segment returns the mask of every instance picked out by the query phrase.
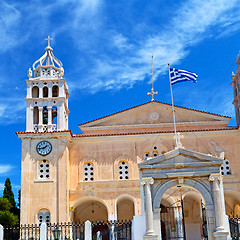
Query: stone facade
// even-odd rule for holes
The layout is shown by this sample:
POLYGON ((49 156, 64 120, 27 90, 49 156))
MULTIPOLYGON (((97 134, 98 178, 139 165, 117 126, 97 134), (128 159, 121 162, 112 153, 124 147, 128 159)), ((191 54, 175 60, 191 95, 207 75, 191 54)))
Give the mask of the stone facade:
MULTIPOLYGON (((199 206, 201 198, 207 206, 208 216, 212 213, 223 215, 224 205, 221 201, 222 208, 219 213, 214 207, 216 200, 213 194, 213 188, 220 189, 220 195, 225 195, 226 214, 240 214, 240 177, 238 173, 240 168, 239 158, 240 154, 240 135, 238 127, 227 127, 231 118, 181 107, 175 107, 177 130, 183 136, 177 140, 185 149, 175 149, 174 131, 171 105, 155 101, 149 102, 118 113, 79 125, 82 134, 73 134, 68 128, 68 88, 66 82, 63 78, 63 68, 61 62, 56 59, 57 67, 51 60, 52 49, 49 45, 45 50, 45 55, 34 63, 33 70, 28 70, 27 91, 27 126, 26 131, 17 133, 22 142, 21 195, 21 224, 33 224, 45 221, 55 222, 95 220, 132 219, 134 215, 146 214, 147 237, 160 236, 159 224, 160 204, 165 206, 177 202, 180 195, 186 203, 186 221, 190 223, 195 220, 193 227, 200 228, 201 224, 199 206), (174 169, 174 174, 169 172, 163 176, 165 172, 159 170, 165 163, 158 165, 157 160, 165 159, 169 154, 174 160, 170 168, 174 169), (216 181, 210 181, 212 174, 221 174, 223 184, 216 181), (186 185, 181 193, 174 193, 177 184, 186 185), (196 166, 200 155, 203 162, 209 164, 204 167, 196 166), (52 89, 57 83, 58 95, 52 95, 52 89), (53 103, 57 106, 57 115, 52 114, 53 103), (192 163, 188 167, 188 176, 183 165, 188 162, 192 163), (44 87, 48 87, 48 95, 43 95, 44 87), (162 185, 166 178, 172 180, 166 185, 162 185), (47 107, 48 115, 41 113, 47 107), (202 192, 204 185, 209 194, 202 192), (39 111, 33 110, 36 103, 39 111), (142 171, 142 166, 151 166, 142 171), (158 186, 164 187, 159 193, 158 186), (187 212, 190 209, 194 209, 193 213, 187 212), (53 123, 53 119, 57 117, 57 122, 53 123)), ((219 223, 209 217, 209 228, 212 235, 226 229, 221 229, 224 219, 220 219, 219 223)))

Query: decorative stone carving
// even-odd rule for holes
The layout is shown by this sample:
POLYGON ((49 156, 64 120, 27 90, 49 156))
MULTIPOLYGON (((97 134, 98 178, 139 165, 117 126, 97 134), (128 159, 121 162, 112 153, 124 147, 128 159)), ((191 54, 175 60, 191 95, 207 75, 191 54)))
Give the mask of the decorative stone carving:
POLYGON ((60 71, 60 77, 63 77, 64 75, 64 70, 61 66, 60 71))
POLYGON ((156 112, 151 112, 149 116, 152 121, 155 121, 159 119, 159 114, 156 112))
POLYGON ((147 183, 152 185, 154 183, 154 179, 150 177, 151 178, 143 178, 141 181, 141 185, 143 185, 143 186, 147 184, 147 183))
POLYGON ((30 67, 28 71, 27 74, 28 72, 28 77, 31 78, 32 76, 32 71, 30 67))
POLYGON ((176 134, 178 135, 173 138, 176 139, 177 143, 176 149, 177 148, 184 148, 181 142, 181 139, 185 137, 179 133, 181 132, 179 132, 176 134))
POLYGON ((215 181, 216 180, 221 181, 222 180, 222 176, 219 174, 211 174, 209 177, 209 181, 215 181))

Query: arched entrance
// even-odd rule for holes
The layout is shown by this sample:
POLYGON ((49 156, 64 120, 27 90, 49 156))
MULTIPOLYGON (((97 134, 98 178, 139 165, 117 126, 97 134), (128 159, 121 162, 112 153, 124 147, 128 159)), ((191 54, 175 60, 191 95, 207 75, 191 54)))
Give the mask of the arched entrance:
POLYGON ((229 215, 233 215, 236 216, 236 215, 240 216, 240 194, 239 192, 227 190, 227 191, 224 192, 225 199, 226 213, 229 217, 229 215))
POLYGON ((203 221, 202 204, 203 200, 200 193, 194 189, 184 185, 179 185, 171 188, 166 191, 161 200, 160 206, 161 210, 160 212, 161 216, 160 218, 161 224, 161 234, 163 240, 174 239, 200 240, 204 238, 204 232, 205 222, 203 221))
POLYGON ((88 220, 92 222, 99 221, 107 221, 108 219, 108 214, 106 206, 102 203, 96 200, 86 200, 82 202, 74 209, 73 216, 73 221, 76 222, 84 222, 88 220))
MULTIPOLYGON (((103 231, 108 229, 108 224, 107 226, 106 222, 108 219, 108 212, 106 207, 103 202, 102 204, 101 202, 94 199, 86 199, 78 204, 78 206, 74 209, 73 216, 73 222, 84 222, 88 220, 94 223, 92 227, 92 235, 95 236, 98 231, 104 232, 103 231)), ((105 239, 108 240, 108 237, 105 239)))
POLYGON ((132 220, 135 212, 134 209, 135 209, 134 205, 134 201, 133 200, 130 196, 126 195, 121 195, 117 200, 116 206, 117 214, 117 220, 121 221, 132 220))
MULTIPOLYGON (((182 239, 193 240, 191 227, 198 229, 196 236, 196 240, 201 239, 201 223, 199 223, 204 216, 204 224, 207 226, 207 232, 208 240, 214 240, 226 239, 229 234, 228 227, 228 223, 225 214, 225 209, 222 178, 220 171, 220 167, 223 162, 221 158, 216 157, 181 148, 177 148, 152 159, 142 162, 138 164, 140 170, 141 184, 144 188, 144 195, 142 194, 141 200, 144 202, 145 210, 146 231, 143 239, 156 238, 162 239, 161 232, 161 225, 166 227, 166 222, 161 223, 161 204, 167 208, 162 201, 164 194, 171 196, 172 200, 176 194, 173 206, 179 207, 179 202, 181 203, 180 209, 174 210, 172 214, 174 220, 180 217, 184 220, 184 201, 186 205, 186 216, 188 213, 188 222, 190 230, 187 232, 190 237, 186 238, 173 238, 172 235, 170 239, 182 239), (204 215, 201 212, 201 199, 204 199, 205 205, 203 208, 204 215)), ((178 234, 184 230, 185 223, 179 224, 175 220, 176 224, 172 226, 172 230, 178 234)))

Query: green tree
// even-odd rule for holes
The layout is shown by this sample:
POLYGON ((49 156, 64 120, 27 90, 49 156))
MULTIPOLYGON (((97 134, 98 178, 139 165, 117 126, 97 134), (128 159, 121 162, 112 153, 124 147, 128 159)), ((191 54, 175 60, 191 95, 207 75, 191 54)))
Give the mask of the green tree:
POLYGON ((10 211, 12 207, 12 206, 8 199, 3 197, 0 197, 0 224, 4 226, 10 225, 14 225, 18 224, 19 220, 18 221, 18 216, 15 215, 11 212, 10 211))
POLYGON ((10 203, 12 207, 12 209, 15 209, 16 205, 16 203, 14 197, 14 192, 13 194, 11 183, 9 178, 7 178, 5 182, 3 194, 3 198, 9 199, 8 200, 10 203))

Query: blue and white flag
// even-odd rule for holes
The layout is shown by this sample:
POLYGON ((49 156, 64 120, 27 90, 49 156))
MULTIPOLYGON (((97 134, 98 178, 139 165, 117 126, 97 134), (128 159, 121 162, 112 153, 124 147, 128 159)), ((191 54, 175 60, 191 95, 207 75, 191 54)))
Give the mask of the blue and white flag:
POLYGON ((194 73, 189 71, 176 69, 174 68, 170 68, 170 75, 171 85, 173 85, 173 84, 185 81, 191 81, 195 83, 198 81, 196 80, 198 76, 198 75, 194 73))

